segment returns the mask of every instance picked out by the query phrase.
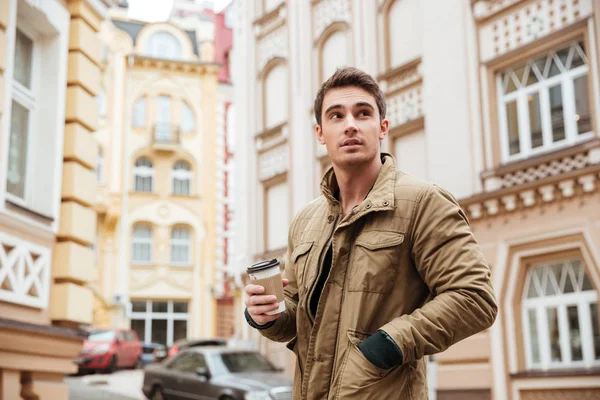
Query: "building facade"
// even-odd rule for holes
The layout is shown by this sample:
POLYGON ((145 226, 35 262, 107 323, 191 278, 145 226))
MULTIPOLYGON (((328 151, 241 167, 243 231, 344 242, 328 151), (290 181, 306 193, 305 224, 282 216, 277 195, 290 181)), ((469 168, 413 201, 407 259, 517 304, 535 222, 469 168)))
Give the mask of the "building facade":
MULTIPOLYGON (((600 397, 600 324, 598 316, 598 291, 600 287, 600 134, 599 45, 600 0, 457 0, 435 1, 407 0, 323 0, 301 1, 265 0, 256 2, 238 1, 239 17, 234 41, 236 94, 238 125, 237 146, 249 150, 239 154, 236 229, 237 273, 243 281, 245 268, 256 260, 277 257, 284 261, 288 226, 293 216, 319 193, 320 178, 330 164, 324 147, 315 140, 312 104, 320 84, 340 65, 355 65, 376 77, 387 97, 390 132, 381 149, 394 155, 400 170, 447 188, 458 198, 491 267, 501 311, 494 326, 430 358, 430 397, 440 399, 565 399, 600 397)), ((260 348, 269 350, 275 362, 293 368, 292 352, 258 338, 260 348)), ((258 337, 240 317, 237 333, 242 338, 258 337)), ((237 305, 243 310, 243 296, 239 296, 237 305)))
POLYGON ((142 341, 169 344, 188 337, 211 337, 215 335, 216 318, 213 291, 216 263, 217 186, 218 76, 221 67, 214 60, 214 24, 209 15, 189 16, 182 24, 175 17, 166 22, 146 23, 128 18, 126 6, 112 9, 100 32, 106 48, 102 66, 102 87, 98 101, 100 108, 100 126, 95 135, 99 144, 98 187, 95 207, 98 212, 96 247, 98 278, 93 285, 95 297, 95 325, 132 327, 142 341))
POLYGON ((68 389, 62 378, 66 374, 76 372, 72 359, 80 350, 85 336, 79 327, 92 323, 93 295, 87 284, 95 279, 93 249, 96 215, 93 209, 96 192, 95 173, 97 149, 94 133, 98 127, 98 108, 93 100, 100 90, 101 43, 97 34, 111 2, 102 0, 51 0, 41 1, 5 0, 0 3, 0 399, 68 399, 68 389))

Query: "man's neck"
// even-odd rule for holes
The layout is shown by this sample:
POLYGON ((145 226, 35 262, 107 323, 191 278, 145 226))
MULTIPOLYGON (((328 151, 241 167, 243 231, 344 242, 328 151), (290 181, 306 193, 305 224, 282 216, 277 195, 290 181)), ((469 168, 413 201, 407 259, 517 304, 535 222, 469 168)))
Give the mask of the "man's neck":
POLYGON ((334 170, 339 190, 339 199, 342 209, 343 216, 347 215, 351 209, 362 202, 366 197, 372 188, 376 180, 382 164, 380 157, 378 155, 370 164, 361 166, 354 169, 345 169, 334 165, 334 170))

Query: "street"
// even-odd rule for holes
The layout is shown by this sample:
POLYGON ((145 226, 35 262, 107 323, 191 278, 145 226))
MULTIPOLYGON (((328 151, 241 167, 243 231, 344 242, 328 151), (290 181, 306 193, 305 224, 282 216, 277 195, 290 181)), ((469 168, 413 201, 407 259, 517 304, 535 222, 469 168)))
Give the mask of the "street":
POLYGON ((70 390, 69 400, 143 400, 145 398, 141 391, 141 387, 143 378, 143 370, 125 370, 118 371, 113 374, 99 374, 87 375, 79 377, 67 377, 65 378, 70 390))

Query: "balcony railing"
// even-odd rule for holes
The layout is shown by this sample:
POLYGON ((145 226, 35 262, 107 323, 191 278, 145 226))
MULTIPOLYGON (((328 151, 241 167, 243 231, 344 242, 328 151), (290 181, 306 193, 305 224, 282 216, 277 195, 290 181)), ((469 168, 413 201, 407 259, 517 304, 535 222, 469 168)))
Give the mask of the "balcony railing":
POLYGON ((158 150, 173 151, 179 146, 180 142, 180 128, 174 125, 166 123, 159 123, 154 125, 152 129, 153 147, 158 150))

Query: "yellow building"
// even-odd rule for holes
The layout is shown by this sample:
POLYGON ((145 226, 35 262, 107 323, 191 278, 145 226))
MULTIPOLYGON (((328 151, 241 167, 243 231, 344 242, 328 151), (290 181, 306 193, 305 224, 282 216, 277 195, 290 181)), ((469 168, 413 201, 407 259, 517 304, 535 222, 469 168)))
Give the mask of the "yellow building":
POLYGON ((94 206, 98 212, 96 247, 98 278, 92 286, 95 296, 94 325, 130 327, 136 331, 141 341, 168 344, 185 337, 207 337, 215 335, 215 303, 212 292, 215 272, 217 204, 217 94, 219 65, 214 62, 214 44, 209 34, 211 21, 208 17, 187 23, 185 30, 172 22, 146 23, 128 19, 126 7, 112 9, 100 32, 105 45, 102 63, 102 87, 97 100, 100 107, 100 126, 95 135, 100 145, 97 170, 98 188, 94 206))
POLYGON ((71 360, 80 350, 84 336, 78 327, 92 322, 93 294, 86 286, 94 277, 92 244, 94 240, 96 215, 92 207, 95 200, 96 181, 93 170, 96 165, 97 145, 93 136, 98 120, 94 99, 100 88, 101 43, 97 35, 110 2, 106 0, 1 0, 0 5, 0 400, 28 398, 59 400, 68 398, 68 389, 62 380, 64 374, 75 372, 76 367, 71 360))

